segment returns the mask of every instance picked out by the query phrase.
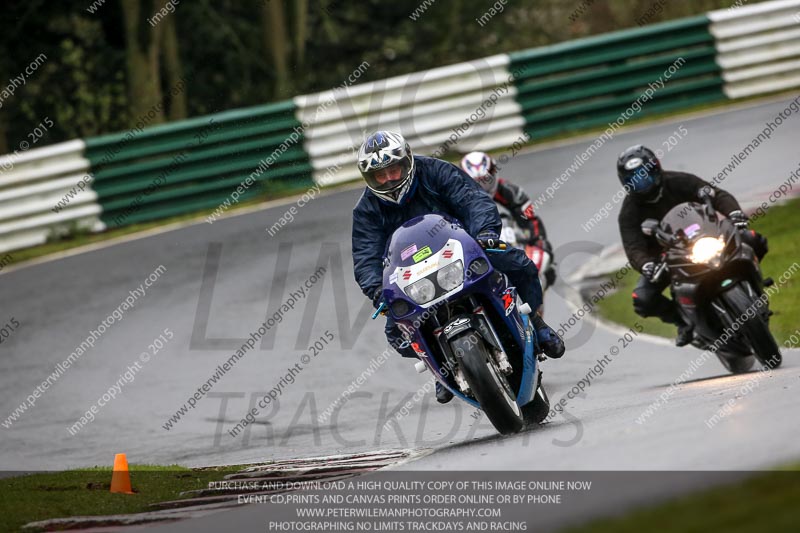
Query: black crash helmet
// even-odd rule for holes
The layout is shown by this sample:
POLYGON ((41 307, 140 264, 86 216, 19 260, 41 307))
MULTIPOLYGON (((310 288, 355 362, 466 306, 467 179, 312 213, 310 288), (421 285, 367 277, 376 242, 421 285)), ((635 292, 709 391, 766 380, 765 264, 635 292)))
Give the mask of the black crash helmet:
POLYGON ((627 193, 648 201, 654 201, 660 197, 662 182, 662 168, 659 160, 653 151, 642 145, 635 145, 624 150, 619 156, 617 162, 617 171, 620 182, 627 193))

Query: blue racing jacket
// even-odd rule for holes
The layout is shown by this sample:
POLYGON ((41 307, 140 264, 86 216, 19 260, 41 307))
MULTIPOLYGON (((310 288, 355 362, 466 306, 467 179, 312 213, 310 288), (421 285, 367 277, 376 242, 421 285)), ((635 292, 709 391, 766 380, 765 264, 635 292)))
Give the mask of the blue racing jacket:
POLYGON ((364 191, 353 211, 352 247, 355 279, 366 296, 371 298, 377 288, 382 287, 383 260, 388 240, 396 229, 412 218, 428 214, 445 215, 460 222, 469 234, 475 237, 483 231, 492 231, 499 234, 501 229, 501 220, 494 202, 466 173, 451 163, 430 157, 414 156, 415 168, 415 187, 402 206, 381 200, 368 189, 364 191))

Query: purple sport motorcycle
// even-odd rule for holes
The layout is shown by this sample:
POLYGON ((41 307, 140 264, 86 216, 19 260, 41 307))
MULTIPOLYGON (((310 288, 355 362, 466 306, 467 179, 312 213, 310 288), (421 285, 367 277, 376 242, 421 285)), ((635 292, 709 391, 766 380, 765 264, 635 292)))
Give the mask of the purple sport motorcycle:
POLYGON ((500 434, 516 433, 527 423, 540 423, 549 413, 549 400, 541 382, 536 333, 529 319, 530 307, 518 300, 516 288, 509 285, 506 276, 492 267, 486 254, 504 253, 504 250, 485 250, 457 223, 435 214, 410 219, 392 234, 384 264, 382 309, 386 308, 419 358, 417 369, 422 372, 428 368, 440 383, 469 404, 482 409, 500 434))

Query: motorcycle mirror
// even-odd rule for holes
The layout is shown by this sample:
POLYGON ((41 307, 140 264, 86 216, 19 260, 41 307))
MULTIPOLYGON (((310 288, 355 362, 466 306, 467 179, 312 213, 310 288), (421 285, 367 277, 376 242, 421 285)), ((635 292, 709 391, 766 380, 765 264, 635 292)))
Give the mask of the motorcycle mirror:
POLYGON ((713 188, 707 185, 700 188, 697 193, 698 198, 705 204, 705 213, 711 222, 715 222, 717 218, 715 209, 713 205, 713 200, 715 196, 715 192, 713 188))
POLYGON ((654 235, 657 241, 663 248, 667 248, 671 246, 675 243, 679 242, 680 238, 681 230, 678 231, 678 234, 673 234, 669 232, 662 230, 659 226, 656 230, 654 235))
POLYGON ((641 227, 642 232, 644 235, 651 236, 655 235, 658 229, 659 225, 659 221, 655 219, 647 219, 642 222, 641 227))

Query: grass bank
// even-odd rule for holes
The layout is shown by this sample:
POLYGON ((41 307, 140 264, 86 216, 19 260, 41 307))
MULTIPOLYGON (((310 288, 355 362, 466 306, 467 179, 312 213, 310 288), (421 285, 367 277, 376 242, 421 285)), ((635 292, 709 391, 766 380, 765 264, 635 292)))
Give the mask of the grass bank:
POLYGON ((776 532, 796 532, 800 521, 800 507, 796 504, 800 496, 800 464, 778 471, 762 473, 734 485, 716 488, 699 494, 690 494, 670 502, 635 511, 623 517, 599 520, 567 531, 571 533, 639 533, 647 531, 656 531, 662 533, 709 532, 724 531, 728 533, 776 532))
POLYGON ((177 466, 129 465, 134 495, 113 493, 109 492, 112 473, 111 467, 98 467, 87 469, 48 473, 40 473, 0 479, 0 531, 18 531, 27 523, 54 518, 137 513, 156 510, 149 506, 154 503, 184 498, 179 494, 183 491, 208 488, 209 481, 219 481, 227 474, 239 471, 242 467, 225 467, 197 470, 177 466))

